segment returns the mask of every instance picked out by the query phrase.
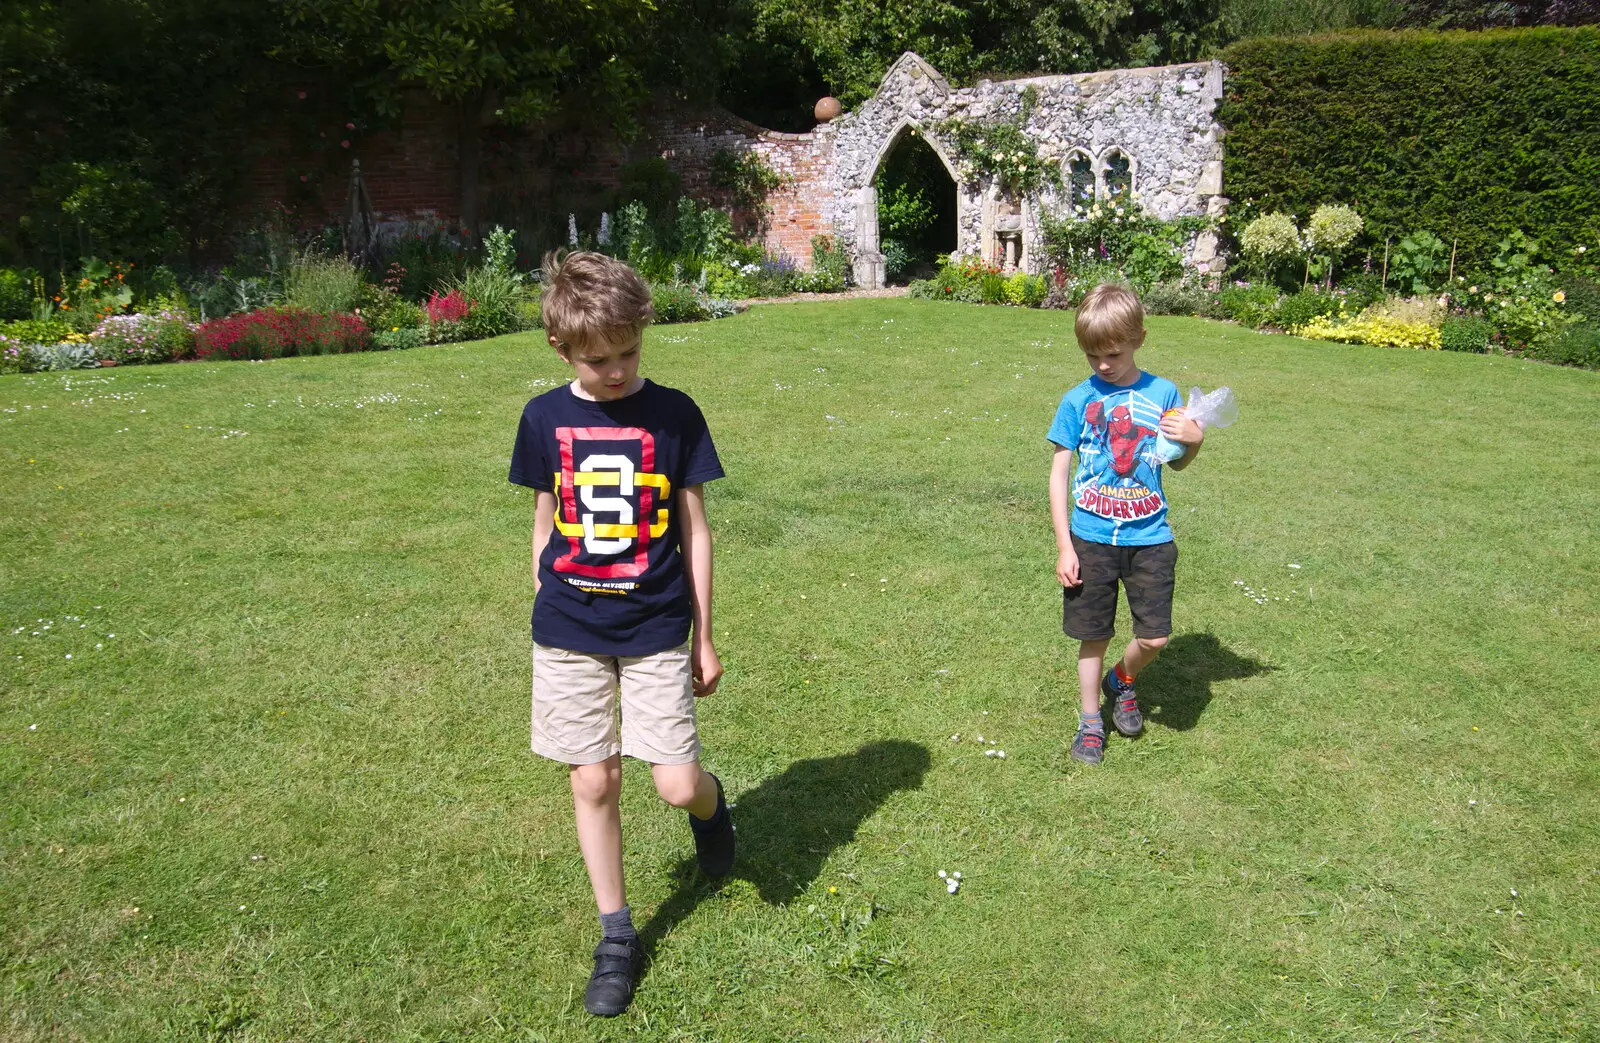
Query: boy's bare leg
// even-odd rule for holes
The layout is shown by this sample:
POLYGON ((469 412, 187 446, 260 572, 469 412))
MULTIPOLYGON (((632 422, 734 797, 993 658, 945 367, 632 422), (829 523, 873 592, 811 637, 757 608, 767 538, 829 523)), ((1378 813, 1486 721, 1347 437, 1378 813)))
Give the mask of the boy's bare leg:
POLYGON ((1109 644, 1109 638, 1095 641, 1085 641, 1081 643, 1078 658, 1078 676, 1080 691, 1080 707, 1083 714, 1098 716, 1100 712, 1101 693, 1100 686, 1104 665, 1104 657, 1109 644))
POLYGON ((1140 671, 1157 657, 1168 642, 1167 637, 1151 638, 1142 638, 1135 636, 1124 651, 1120 664, 1129 678, 1136 677, 1140 671))
POLYGON ((603 762, 572 766, 569 777, 573 798, 578 840, 600 914, 616 913, 626 905, 625 896, 619 804, 621 783, 620 755, 614 755, 603 762))
POLYGON ((652 775, 659 794, 664 801, 673 806, 686 810, 697 818, 707 821, 717 813, 717 786, 711 775, 703 770, 697 760, 689 763, 668 765, 660 764, 651 765, 652 775))

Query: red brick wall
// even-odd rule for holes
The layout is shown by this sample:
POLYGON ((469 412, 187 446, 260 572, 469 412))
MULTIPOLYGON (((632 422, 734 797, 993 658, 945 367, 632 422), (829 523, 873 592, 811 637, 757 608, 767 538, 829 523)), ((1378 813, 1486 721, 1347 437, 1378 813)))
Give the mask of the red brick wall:
MULTIPOLYGON (((787 180, 769 196, 764 239, 772 251, 782 250, 809 268, 812 236, 832 231, 820 178, 825 160, 813 135, 770 132, 721 109, 698 109, 663 101, 646 111, 638 139, 624 144, 608 126, 573 114, 545 124, 516 128, 492 127, 483 134, 480 216, 522 225, 517 215, 565 218, 548 212, 558 205, 584 212, 596 211, 620 184, 621 168, 631 160, 660 155, 681 176, 683 193, 731 209, 731 193, 712 184, 712 157, 718 150, 755 151, 787 180)), ((453 229, 461 220, 461 192, 458 156, 458 111, 416 91, 408 99, 400 128, 364 133, 327 118, 313 136, 304 123, 288 125, 258 142, 260 156, 246 182, 241 217, 285 203, 306 223, 337 219, 347 211, 350 159, 360 159, 365 185, 379 220, 436 220, 453 229)), ((760 215, 739 213, 735 224, 749 234, 761 229, 760 215)), ((290 110, 303 101, 292 88, 290 110)))
MULTIPOLYGON (((682 177, 684 193, 728 207, 732 202, 726 191, 711 185, 711 158, 721 149, 739 153, 754 152, 787 180, 769 195, 764 240, 772 251, 784 250, 805 268, 810 268, 811 237, 833 231, 819 177, 825 161, 813 134, 792 134, 769 131, 720 109, 691 109, 679 106, 659 106, 651 111, 645 122, 644 140, 653 153, 664 157, 682 177)), ((740 215, 747 230, 756 231, 757 215, 740 215)))

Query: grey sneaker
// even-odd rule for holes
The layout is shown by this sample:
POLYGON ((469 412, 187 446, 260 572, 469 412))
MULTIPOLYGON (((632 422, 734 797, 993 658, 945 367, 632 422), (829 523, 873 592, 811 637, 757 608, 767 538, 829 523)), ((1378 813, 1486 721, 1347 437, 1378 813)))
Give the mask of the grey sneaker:
POLYGON ((1099 765, 1103 759, 1105 737, 1103 733, 1080 727, 1073 740, 1070 753, 1072 759, 1088 765, 1099 765))
POLYGON ((1111 716, 1113 725, 1121 735, 1132 738, 1138 736, 1143 730, 1143 718, 1136 701, 1135 687, 1131 684, 1123 685, 1113 670, 1107 672, 1102 682, 1101 689, 1103 693, 1111 702, 1111 716))

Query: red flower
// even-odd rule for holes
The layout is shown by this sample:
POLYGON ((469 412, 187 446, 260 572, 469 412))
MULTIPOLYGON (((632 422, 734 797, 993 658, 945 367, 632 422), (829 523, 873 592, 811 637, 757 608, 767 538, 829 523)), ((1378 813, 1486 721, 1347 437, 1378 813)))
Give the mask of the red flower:
POLYGON ((355 124, 352 122, 346 122, 345 128, 351 130, 355 129, 355 124))
POLYGON ((307 91, 302 90, 297 93, 298 99, 303 100, 307 98, 307 91))
POLYGON ((447 294, 432 293, 424 306, 430 323, 453 322, 463 321, 470 312, 475 303, 466 299, 459 289, 453 289, 447 294))
POLYGON ((349 148, 351 143, 347 140, 341 140, 340 144, 342 148, 349 148))

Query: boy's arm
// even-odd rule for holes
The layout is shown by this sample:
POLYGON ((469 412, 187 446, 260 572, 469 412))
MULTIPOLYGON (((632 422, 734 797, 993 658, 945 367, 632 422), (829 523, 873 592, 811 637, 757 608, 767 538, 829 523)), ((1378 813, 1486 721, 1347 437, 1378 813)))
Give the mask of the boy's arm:
POLYGON ((1204 439, 1204 429, 1201 424, 1188 418, 1185 411, 1179 409, 1168 415, 1163 416, 1159 424, 1161 433, 1171 440, 1185 446, 1185 451, 1182 456, 1166 465, 1175 471, 1180 471, 1187 467, 1198 454, 1204 439))
POLYGON ((693 614, 691 653, 694 693, 698 697, 713 694, 717 689, 723 669, 714 647, 712 620, 713 571, 712 562, 712 539, 704 507, 704 485, 694 485, 677 491, 675 506, 680 515, 681 550, 689 583, 693 614))
POLYGON ((540 560, 544 547, 548 544, 554 525, 554 516, 556 508, 556 499, 553 492, 536 491, 536 509, 531 544, 531 566, 535 595, 537 596, 540 586, 540 560))
POLYGON ((1071 505, 1069 499, 1072 450, 1057 445, 1052 462, 1049 483, 1050 510, 1058 549, 1058 558, 1056 569, 1058 580, 1065 588, 1079 585, 1079 560, 1071 541, 1070 530, 1071 505))

